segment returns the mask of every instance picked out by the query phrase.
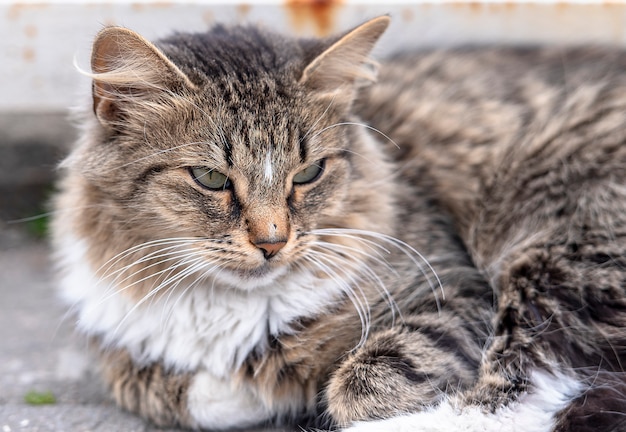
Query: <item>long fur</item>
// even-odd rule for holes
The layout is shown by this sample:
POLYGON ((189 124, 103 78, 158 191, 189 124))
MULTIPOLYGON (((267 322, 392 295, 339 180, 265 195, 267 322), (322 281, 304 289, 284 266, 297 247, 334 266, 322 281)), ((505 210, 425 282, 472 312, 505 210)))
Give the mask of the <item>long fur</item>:
POLYGON ((255 27, 215 27, 204 34, 179 33, 152 44, 128 29, 105 28, 96 39, 92 60, 93 100, 76 147, 64 163, 52 234, 61 273, 60 288, 78 319, 78 327, 92 339, 111 393, 119 405, 161 426, 224 429, 285 422, 318 427, 343 427, 350 431, 491 430, 557 431, 626 430, 626 387, 622 365, 626 362, 626 127, 626 54, 613 48, 471 48, 403 54, 381 62, 377 78, 368 53, 390 21, 380 16, 342 35, 322 40, 289 38, 255 27), (192 172, 219 173, 220 187, 209 187, 192 172))

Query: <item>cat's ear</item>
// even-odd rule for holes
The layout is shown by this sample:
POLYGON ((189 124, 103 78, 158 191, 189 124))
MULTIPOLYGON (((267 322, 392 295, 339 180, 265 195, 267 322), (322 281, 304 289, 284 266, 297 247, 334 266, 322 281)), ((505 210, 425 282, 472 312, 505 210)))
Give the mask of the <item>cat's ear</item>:
POLYGON ((364 23, 350 31, 341 37, 306 66, 300 79, 300 83, 315 91, 327 94, 332 94, 354 86, 356 82, 376 81, 376 64, 369 57, 370 52, 378 40, 387 28, 391 19, 387 16, 380 16, 364 23))
POLYGON ((185 87, 194 88, 189 78, 154 45, 135 32, 122 27, 107 27, 98 34, 93 45, 91 61, 93 85, 92 91, 94 112, 101 123, 110 124, 120 120, 121 113, 130 106, 155 97, 164 92, 171 91, 185 87))

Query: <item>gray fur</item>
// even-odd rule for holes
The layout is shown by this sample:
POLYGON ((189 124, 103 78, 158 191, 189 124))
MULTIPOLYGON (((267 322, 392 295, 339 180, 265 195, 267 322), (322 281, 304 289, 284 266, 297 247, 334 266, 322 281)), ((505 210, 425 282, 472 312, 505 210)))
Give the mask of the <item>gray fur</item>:
MULTIPOLYGON (((176 34, 156 44, 173 65, 156 60, 164 73, 159 85, 138 88, 136 84, 95 76, 96 123, 92 118, 64 183, 58 206, 87 205, 76 229, 89 243, 94 267, 133 245, 164 235, 208 237, 221 266, 247 269, 238 260, 246 251, 248 236, 263 237, 255 218, 274 220, 286 243, 302 242, 293 251, 293 261, 306 254, 314 239, 345 244, 364 252, 339 254, 338 261, 366 260, 370 272, 354 282, 354 292, 369 304, 368 340, 362 340, 362 320, 348 296, 320 315, 300 317, 295 334, 276 334, 249 356, 236 375, 272 404, 291 404, 290 415, 302 424, 337 425, 413 412, 437 403, 444 394, 459 394, 464 403, 490 410, 509 404, 534 387, 529 374, 534 369, 567 371, 589 390, 559 415, 557 430, 625 430, 626 404, 611 402, 612 395, 624 399, 626 348, 626 53, 610 48, 477 48, 404 54, 381 62, 377 83, 361 88, 355 72, 332 82, 338 89, 326 88, 307 66, 340 39, 296 40, 252 27, 217 27, 204 34, 176 34), (194 186, 184 170, 197 165, 242 172, 245 192, 208 193, 194 186), (364 229, 396 238, 420 252, 429 265, 403 245, 367 235, 390 253, 379 260, 365 241, 310 234, 313 229, 364 229), (283 195, 294 167, 317 162, 321 154, 330 161, 321 183, 283 195), (272 155, 280 182, 271 189, 264 184, 261 167, 268 152, 272 155), (363 132, 378 140, 374 145, 363 140, 363 132)), ((105 375, 119 404, 161 425, 177 424, 194 428, 182 402, 191 374, 165 370, 157 363, 139 370, 125 354, 104 355, 105 375)), ((158 267, 134 275, 138 279, 162 267, 158 267)), ((55 221, 56 231, 62 233, 64 220, 55 221)))

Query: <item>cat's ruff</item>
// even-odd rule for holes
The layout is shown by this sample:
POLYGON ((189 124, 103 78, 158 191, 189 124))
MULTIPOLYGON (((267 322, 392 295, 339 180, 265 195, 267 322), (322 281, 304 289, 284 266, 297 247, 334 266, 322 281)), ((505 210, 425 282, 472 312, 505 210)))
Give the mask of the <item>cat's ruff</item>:
POLYGON ((127 350, 138 363, 147 365, 160 360, 171 370, 186 372, 204 369, 218 379, 229 379, 231 375, 253 351, 264 352, 268 338, 293 333, 292 324, 298 317, 318 314, 341 295, 334 280, 318 280, 310 272, 299 271, 286 275, 273 287, 254 291, 242 291, 211 278, 196 281, 197 275, 190 275, 185 286, 194 285, 192 289, 183 289, 181 293, 159 293, 138 306, 124 291, 124 285, 119 286, 108 278, 97 277, 88 266, 83 265, 87 260, 85 242, 67 235, 67 241, 57 250, 65 270, 62 281, 64 299, 78 312, 78 328, 87 334, 99 337, 108 348, 127 350))

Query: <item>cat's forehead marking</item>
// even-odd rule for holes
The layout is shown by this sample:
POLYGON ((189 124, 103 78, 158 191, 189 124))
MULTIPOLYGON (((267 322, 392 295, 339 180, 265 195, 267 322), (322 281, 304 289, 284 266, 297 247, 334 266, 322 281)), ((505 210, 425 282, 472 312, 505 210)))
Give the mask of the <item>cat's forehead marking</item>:
POLYGON ((264 164, 264 179, 267 183, 271 183, 273 179, 274 173, 274 171, 272 159, 272 153, 271 149, 268 149, 268 150, 265 157, 264 164))

